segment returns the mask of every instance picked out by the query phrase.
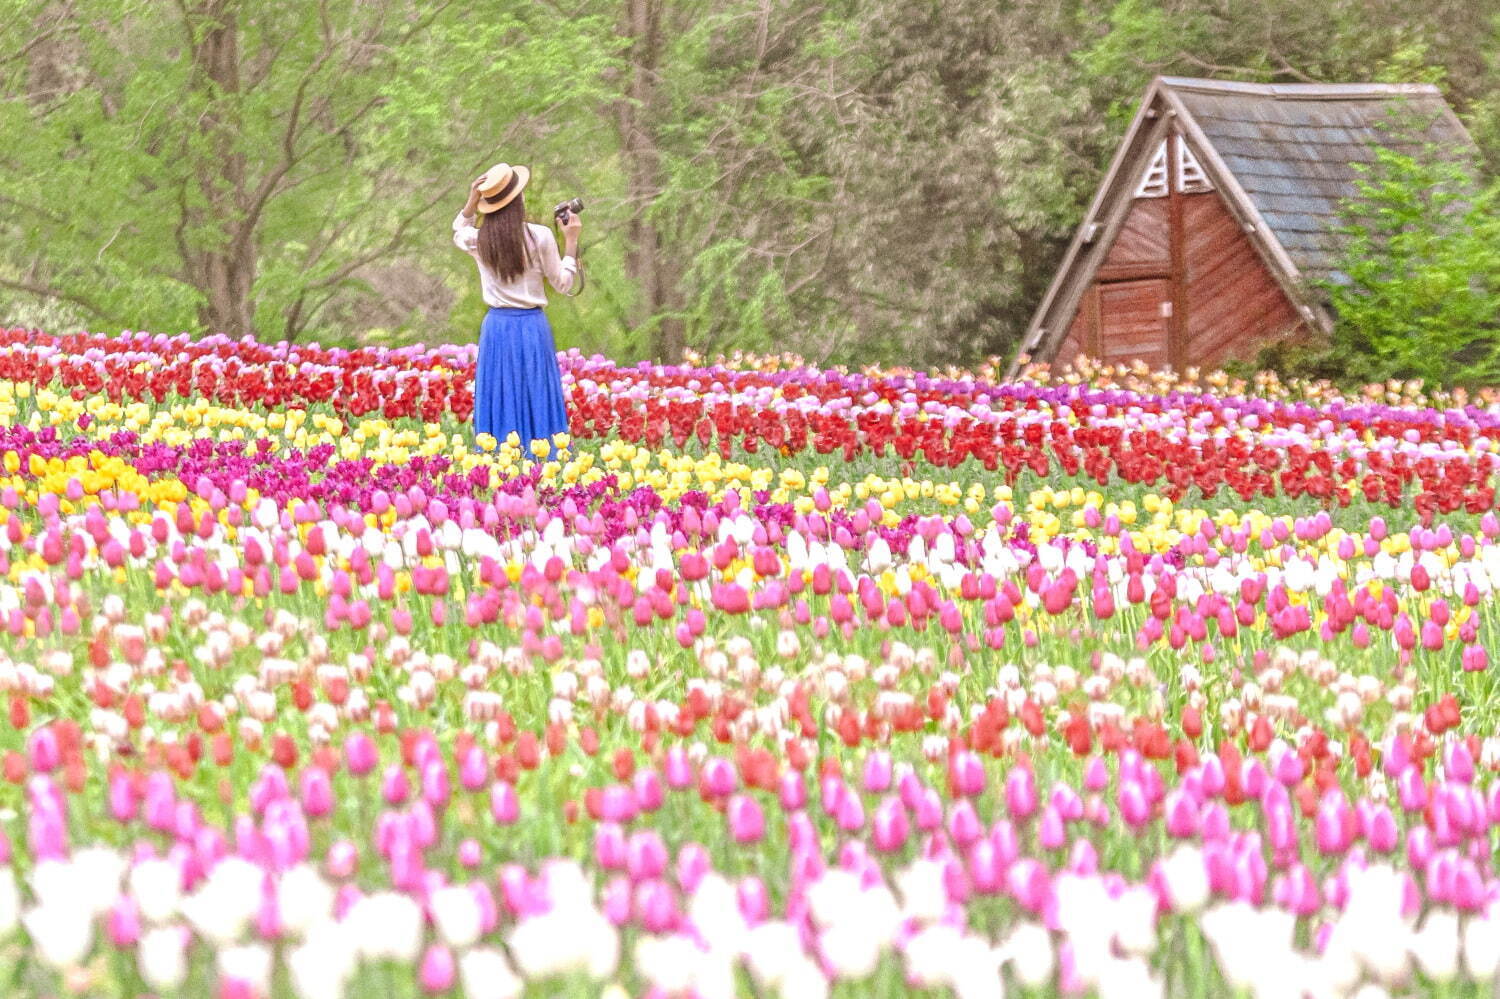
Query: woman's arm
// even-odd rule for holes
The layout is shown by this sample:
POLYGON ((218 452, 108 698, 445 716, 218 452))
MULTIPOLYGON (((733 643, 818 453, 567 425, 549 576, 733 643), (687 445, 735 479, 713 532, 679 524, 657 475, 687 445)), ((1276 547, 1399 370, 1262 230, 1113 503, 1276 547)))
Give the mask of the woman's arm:
POLYGON ((464 207, 454 220, 453 227, 455 245, 467 252, 474 252, 477 246, 478 231, 474 224, 478 202, 480 197, 478 188, 483 175, 471 183, 468 198, 464 207))
POLYGON ((557 291, 566 294, 571 291, 577 274, 576 251, 576 232, 568 242, 570 253, 565 257, 559 259, 557 243, 550 229, 538 227, 543 236, 538 241, 542 271, 547 280, 557 291))

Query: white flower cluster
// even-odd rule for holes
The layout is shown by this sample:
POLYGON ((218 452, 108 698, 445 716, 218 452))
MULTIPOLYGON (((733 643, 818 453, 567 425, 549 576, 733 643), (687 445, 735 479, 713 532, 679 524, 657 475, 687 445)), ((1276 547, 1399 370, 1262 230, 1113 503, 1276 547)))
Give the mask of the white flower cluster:
POLYGON ((1445 907, 1431 907, 1423 917, 1402 912, 1408 877, 1385 863, 1348 871, 1348 898, 1320 953, 1305 953, 1293 945, 1294 916, 1277 908, 1258 909, 1243 901, 1220 904, 1202 914, 1201 929, 1212 945, 1221 970, 1231 986, 1260 998, 1301 993, 1321 999, 1376 999, 1405 991, 1417 984, 1418 972, 1430 984, 1442 987, 1463 975, 1476 981, 1492 982, 1500 968, 1500 921, 1487 913, 1463 916, 1445 907))
POLYGON ((619 961, 620 942, 617 930, 593 903, 592 890, 581 868, 572 862, 551 864, 545 874, 551 908, 544 913, 523 918, 509 934, 509 948, 523 976, 529 980, 582 972, 597 980, 603 980, 613 973, 619 961))

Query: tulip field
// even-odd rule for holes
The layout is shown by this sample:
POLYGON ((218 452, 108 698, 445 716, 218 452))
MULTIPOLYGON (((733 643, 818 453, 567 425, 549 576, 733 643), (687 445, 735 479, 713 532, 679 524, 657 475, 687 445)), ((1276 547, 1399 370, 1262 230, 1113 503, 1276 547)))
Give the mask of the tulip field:
POLYGON ((1103 371, 1002 383, 993 372, 823 371, 783 357, 632 367, 573 352, 561 356, 571 433, 550 443, 475 441, 471 433, 473 346, 351 350, 131 333, 56 335, 0 329, 0 993, 6 996, 457 997, 1212 997, 1493 996, 1500 971, 1500 698, 1490 658, 1500 647, 1500 408, 1393 384, 1344 397, 1327 388, 1103 371))

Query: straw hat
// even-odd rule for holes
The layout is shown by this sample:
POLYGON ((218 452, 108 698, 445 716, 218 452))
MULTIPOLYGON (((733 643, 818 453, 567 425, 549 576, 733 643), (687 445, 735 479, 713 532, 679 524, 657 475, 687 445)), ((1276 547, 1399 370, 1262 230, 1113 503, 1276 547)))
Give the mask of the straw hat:
POLYGON ((476 209, 481 213, 491 213, 505 207, 520 193, 529 180, 530 172, 527 167, 519 165, 514 166, 504 163, 499 163, 489 169, 480 181, 479 188, 480 200, 476 209))

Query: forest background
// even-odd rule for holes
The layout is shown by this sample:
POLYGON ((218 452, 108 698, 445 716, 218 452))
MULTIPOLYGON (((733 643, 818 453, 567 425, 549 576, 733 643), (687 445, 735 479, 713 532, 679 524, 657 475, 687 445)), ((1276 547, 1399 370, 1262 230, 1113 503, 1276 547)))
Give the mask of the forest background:
POLYGON ((820 364, 963 364, 1012 352, 1148 82, 1157 73, 1287 82, 1420 81, 1439 84, 1479 144, 1488 177, 1500 168, 1500 11, 1473 0, 1253 0, 381 0, 0 0, 0 322, 54 329, 194 331, 351 345, 472 341, 483 311, 472 261, 451 245, 449 224, 474 176, 500 159, 534 167, 526 203, 535 222, 565 197, 582 196, 587 290, 550 308, 558 344, 625 360, 680 358, 684 352, 795 351, 820 364))

